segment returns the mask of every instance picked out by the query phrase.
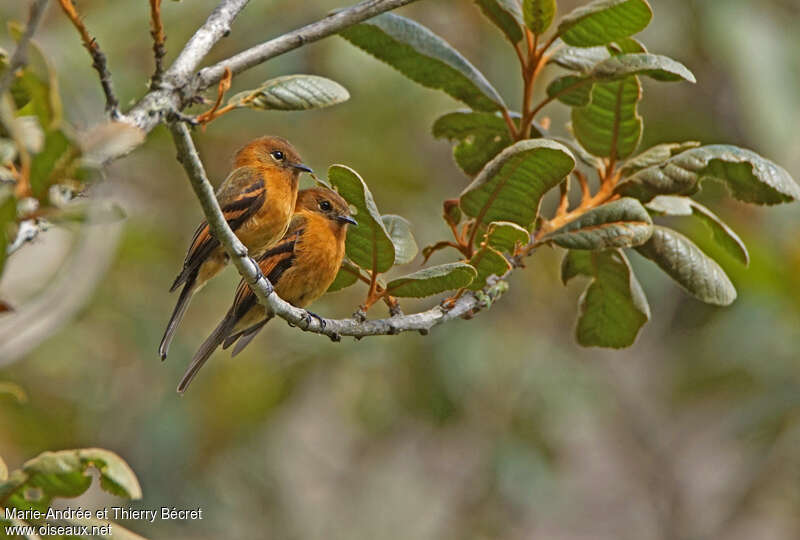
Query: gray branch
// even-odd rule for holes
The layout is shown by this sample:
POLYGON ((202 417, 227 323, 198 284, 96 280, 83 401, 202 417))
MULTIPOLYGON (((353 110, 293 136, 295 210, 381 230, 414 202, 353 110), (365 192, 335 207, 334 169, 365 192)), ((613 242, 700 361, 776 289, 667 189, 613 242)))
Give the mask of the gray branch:
POLYGON ((420 313, 395 316, 383 319, 362 321, 355 318, 343 319, 317 319, 309 316, 307 311, 293 306, 278 297, 268 280, 262 276, 256 264, 248 255, 247 250, 229 227, 218 204, 213 188, 208 180, 188 129, 183 122, 174 122, 169 125, 178 153, 177 157, 185 169, 214 237, 218 239, 241 275, 256 295, 260 303, 276 315, 306 331, 326 335, 336 341, 342 336, 363 337, 379 335, 394 335, 402 332, 417 331, 425 334, 433 327, 451 320, 470 315, 481 309, 490 307, 491 303, 504 293, 508 285, 503 281, 497 281, 486 290, 475 293, 469 292, 461 296, 449 310, 439 306, 420 313))
POLYGON ((409 4, 416 0, 365 0, 354 6, 331 14, 323 19, 243 51, 210 67, 201 70, 193 84, 193 90, 198 91, 217 83, 223 75, 226 67, 230 69, 234 75, 260 64, 272 58, 307 44, 337 33, 341 30, 387 11, 409 4))
POLYGON ((223 0, 211 13, 204 24, 195 32, 164 76, 165 80, 176 87, 182 86, 188 82, 196 69, 215 44, 222 38, 229 34, 232 22, 250 0, 223 0))
POLYGON ((31 4, 28 22, 15 50, 10 59, 8 67, 0 79, 0 95, 4 94, 8 89, 15 76, 16 71, 27 63, 27 50, 30 42, 40 22, 46 7, 48 0, 36 0, 31 4))
POLYGON ((245 5, 248 0, 223 0, 209 17, 206 22, 190 40, 165 75, 162 87, 146 94, 129 112, 123 120, 148 132, 167 119, 170 114, 181 110, 190 103, 197 93, 219 81, 227 65, 236 74, 251 68, 279 55, 336 33, 343 29, 385 12, 410 3, 416 0, 365 0, 351 7, 330 15, 318 21, 246 50, 230 58, 194 74, 194 71, 216 42, 227 34, 234 19, 245 5))

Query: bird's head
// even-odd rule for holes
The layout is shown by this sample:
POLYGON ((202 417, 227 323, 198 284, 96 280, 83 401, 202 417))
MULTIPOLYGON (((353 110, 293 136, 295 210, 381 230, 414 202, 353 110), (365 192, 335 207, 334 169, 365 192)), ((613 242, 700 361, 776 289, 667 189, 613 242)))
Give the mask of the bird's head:
POLYGON ((316 187, 302 190, 298 194, 296 206, 296 211, 305 211, 318 214, 330 221, 333 226, 344 231, 348 224, 357 225, 356 220, 351 216, 351 212, 348 204, 339 194, 332 190, 324 187, 316 187))
POLYGON ((296 179, 301 172, 312 172, 311 168, 303 164, 298 152, 287 140, 276 136, 264 136, 250 142, 238 151, 235 158, 235 167, 250 166, 254 165, 289 174, 296 179))

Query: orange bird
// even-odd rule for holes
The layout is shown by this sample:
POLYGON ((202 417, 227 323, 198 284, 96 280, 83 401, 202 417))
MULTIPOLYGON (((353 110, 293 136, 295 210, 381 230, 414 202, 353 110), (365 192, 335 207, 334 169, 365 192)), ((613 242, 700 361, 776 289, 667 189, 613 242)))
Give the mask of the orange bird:
MULTIPOLYGON (((215 194, 228 224, 251 254, 256 257, 273 245, 286 233, 296 202, 300 172, 312 172, 310 168, 303 164, 297 151, 288 141, 279 137, 265 136, 252 141, 238 151, 235 157, 234 169, 223 182, 215 194)), ((196 230, 183 264, 183 268, 170 288, 170 293, 183 286, 159 347, 160 358, 165 359, 174 334, 188 307, 191 297, 209 280, 218 274, 228 262, 228 257, 218 240, 212 236, 207 222, 203 221, 196 230)))
MULTIPOLYGON (((262 274, 268 278, 279 297, 297 307, 305 307, 323 295, 336 277, 344 255, 347 224, 357 225, 352 217, 347 203, 341 196, 327 188, 317 187, 304 190, 299 193, 295 212, 288 230, 283 239, 259 258, 258 263, 262 274)), ((274 315, 266 312, 243 279, 238 287, 233 304, 223 319, 195 354, 177 389, 182 394, 211 354, 222 344, 224 349, 237 342, 232 355, 238 354, 274 315)))

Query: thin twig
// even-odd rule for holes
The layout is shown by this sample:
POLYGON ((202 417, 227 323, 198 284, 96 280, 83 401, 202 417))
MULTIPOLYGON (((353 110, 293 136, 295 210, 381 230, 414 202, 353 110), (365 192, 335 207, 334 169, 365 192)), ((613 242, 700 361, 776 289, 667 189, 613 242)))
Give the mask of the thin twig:
POLYGON ((161 0, 149 0, 151 12, 151 35, 153 39, 153 49, 155 65, 155 70, 151 80, 150 88, 155 89, 159 87, 162 79, 164 70, 163 59, 166 54, 165 43, 166 37, 164 32, 164 28, 161 16, 161 0))
POLYGON ((309 316, 306 310, 295 307, 281 299, 274 292, 271 285, 260 273, 256 264, 248 255, 246 249, 227 224, 214 194, 214 190, 207 178, 188 129, 184 123, 176 122, 169 125, 178 153, 178 158, 184 167, 214 236, 218 239, 241 275, 251 288, 261 304, 268 308, 271 312, 303 330, 326 335, 335 340, 342 336, 363 337, 377 335, 393 335, 401 332, 414 331, 425 333, 433 327, 489 307, 491 303, 505 292, 507 285, 504 281, 498 280, 483 291, 465 293, 447 310, 439 306, 420 313, 396 316, 384 319, 361 321, 354 319, 317 319, 309 316))
POLYGON ((0 78, 0 96, 6 92, 10 86, 16 74, 17 70, 27 64, 27 54, 28 46, 40 22, 48 0, 35 0, 30 7, 28 22, 23 33, 18 42, 16 48, 9 61, 9 64, 6 70, 0 78))
POLYGON ((220 81, 218 85, 218 91, 216 100, 211 109, 199 115, 196 120, 200 124, 204 126, 211 121, 231 110, 236 107, 233 105, 229 105, 221 109, 219 108, 226 93, 231 88, 232 75, 230 70, 226 68, 225 75, 220 81))
POLYGON ((120 119, 119 102, 114 92, 111 75, 108 69, 105 55, 102 52, 95 38, 91 37, 72 3, 72 0, 58 0, 64 12, 79 33, 84 46, 89 53, 93 61, 92 66, 97 72, 99 76, 101 85, 106 99, 106 105, 105 109, 112 119, 120 119))

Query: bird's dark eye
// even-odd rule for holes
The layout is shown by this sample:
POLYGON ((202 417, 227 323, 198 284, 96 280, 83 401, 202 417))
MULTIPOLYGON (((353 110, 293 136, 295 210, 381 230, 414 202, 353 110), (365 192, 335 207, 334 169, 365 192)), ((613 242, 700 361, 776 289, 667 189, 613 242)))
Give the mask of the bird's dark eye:
POLYGON ((284 160, 285 156, 283 152, 278 150, 271 152, 271 155, 275 160, 280 161, 284 160))
POLYGON ((319 203, 319 208, 323 211, 327 212, 331 210, 332 206, 330 202, 326 200, 324 200, 319 203))

